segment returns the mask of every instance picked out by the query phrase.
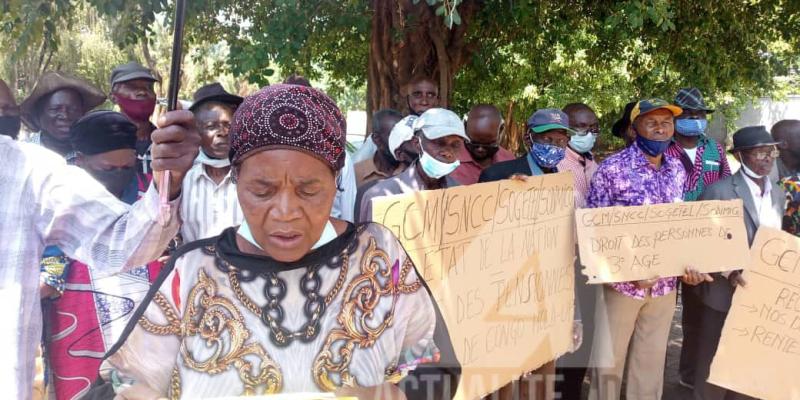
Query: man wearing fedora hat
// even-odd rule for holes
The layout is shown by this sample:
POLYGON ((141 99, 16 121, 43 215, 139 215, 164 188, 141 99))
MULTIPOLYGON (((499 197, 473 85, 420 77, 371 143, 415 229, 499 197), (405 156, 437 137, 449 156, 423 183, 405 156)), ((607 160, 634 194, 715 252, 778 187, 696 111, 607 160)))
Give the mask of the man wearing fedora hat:
POLYGON ((31 93, 20 105, 22 119, 34 134, 29 141, 43 146, 63 156, 69 162, 73 160, 75 156, 69 138, 69 131, 72 125, 87 112, 103 103, 106 97, 100 90, 86 81, 57 72, 48 72, 40 77, 31 93))
POLYGON ((229 132, 235 111, 242 102, 244 98, 227 92, 220 83, 212 83, 199 88, 194 94, 193 103, 189 108, 195 116, 197 127, 201 137, 201 148, 194 165, 188 172, 183 184, 182 215, 181 237, 185 243, 217 235, 226 228, 241 223, 243 216, 238 199, 235 184, 232 179, 229 157, 229 132))
POLYGON ((137 127, 137 141, 136 145, 137 155, 137 171, 151 179, 150 162, 151 133, 156 127, 149 121, 155 109, 157 99, 153 84, 160 81, 149 69, 135 62, 130 62, 113 68, 110 78, 111 92, 109 97, 112 102, 119 106, 120 112, 130 119, 137 127))
MULTIPOLYGON (((706 136, 707 126, 707 115, 715 111, 705 104, 699 88, 681 88, 676 95, 674 103, 684 111, 675 118, 675 133, 672 143, 665 153, 680 161, 687 174, 683 190, 683 201, 695 201, 706 187, 731 174, 729 165, 723 147, 712 138, 706 136)), ((679 369, 680 375, 679 383, 683 386, 691 388, 693 384, 695 359, 697 352, 697 327, 700 323, 699 318, 700 305, 692 290, 681 290, 681 298, 683 309, 682 317, 683 337, 679 369)))
MULTIPOLYGON (((55 72, 48 72, 40 77, 31 93, 20 105, 22 119, 34 133, 27 141, 42 146, 59 154, 71 164, 76 160, 76 154, 70 141, 70 127, 87 112, 105 101, 105 97, 100 90, 83 80, 55 72)), ((43 253, 41 264, 40 291, 41 298, 56 298, 63 292, 64 278, 69 261, 62 251, 57 246, 48 246, 43 253)))
MULTIPOLYGON (((741 164, 740 171, 708 187, 700 196, 699 200, 721 200, 742 199, 744 206, 744 219, 749 243, 751 244, 759 227, 763 226, 780 229, 785 206, 784 192, 779 185, 775 185, 767 178, 780 152, 776 147, 779 143, 775 141, 764 126, 753 126, 740 129, 734 133, 732 153, 741 164)), ((698 330, 697 363, 695 367, 694 388, 695 399, 726 399, 749 398, 706 382, 712 361, 718 345, 722 328, 731 305, 732 297, 737 286, 746 286, 739 271, 733 271, 728 273, 713 274, 713 281, 703 283, 691 289, 701 301, 701 323, 698 330)))

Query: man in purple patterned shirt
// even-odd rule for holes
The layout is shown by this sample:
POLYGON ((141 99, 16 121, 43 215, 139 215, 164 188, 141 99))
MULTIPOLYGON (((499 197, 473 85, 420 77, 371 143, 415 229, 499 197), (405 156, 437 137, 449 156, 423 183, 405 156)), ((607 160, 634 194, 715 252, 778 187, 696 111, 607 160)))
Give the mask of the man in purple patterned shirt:
MULTIPOLYGON (((629 360, 626 394, 627 399, 661 399, 664 365, 668 336, 676 302, 675 292, 677 277, 660 278, 604 285, 602 300, 597 307, 595 336, 592 357, 594 369, 589 399, 619 399, 626 359, 629 360)), ((635 141, 628 147, 604 161, 599 167, 592 180, 587 201, 587 207, 637 206, 682 201, 686 173, 679 160, 664 154, 674 134, 674 117, 681 114, 682 109, 659 99, 650 99, 638 102, 631 111, 632 130, 636 133, 635 141)), ((680 279, 693 286, 711 278, 687 268, 687 273, 680 279)))

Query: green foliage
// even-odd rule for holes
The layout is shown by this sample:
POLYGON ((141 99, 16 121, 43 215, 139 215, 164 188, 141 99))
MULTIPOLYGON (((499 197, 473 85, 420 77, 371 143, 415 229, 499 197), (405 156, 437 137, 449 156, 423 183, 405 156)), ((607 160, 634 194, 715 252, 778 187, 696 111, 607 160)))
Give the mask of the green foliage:
POLYGON ((671 100, 679 87, 698 86, 706 95, 708 101, 730 115, 735 115, 741 105, 753 97, 771 94, 777 89, 775 77, 790 75, 798 55, 797 31, 800 14, 797 2, 782 0, 751 2, 724 0, 710 2, 655 0, 628 0, 624 1, 554 1, 522 2, 488 1, 478 22, 470 27, 471 40, 480 44, 471 62, 456 75, 454 106, 462 111, 478 101, 505 106, 513 101, 519 122, 540 107, 560 107, 570 102, 581 101, 591 105, 601 114, 606 135, 624 104, 631 100, 646 97, 660 97, 671 100))
MULTIPOLYGON (((719 0, 707 3, 687 0, 482 0, 424 0, 448 28, 464 24, 458 10, 467 2, 480 4, 480 12, 466 24, 469 62, 455 74, 452 104, 461 113, 477 102, 494 103, 506 112, 511 104, 516 122, 522 121, 538 107, 559 107, 574 101, 587 102, 602 116, 605 131, 625 103, 644 96, 671 99, 680 86, 696 86, 705 92, 708 101, 728 116, 734 116, 739 106, 755 96, 785 94, 798 89, 797 69, 800 58, 800 1, 791 0, 719 0)), ((241 77, 258 86, 276 82, 292 72, 300 73, 320 84, 348 109, 364 103, 373 7, 381 2, 362 0, 208 0, 188 2, 187 36, 192 73, 184 76, 184 97, 199 82, 227 76, 232 83, 241 77)), ((129 55, 139 55, 130 47, 147 37, 151 43, 160 69, 166 71, 172 2, 167 0, 86 0, 109 21, 110 37, 129 55)), ((6 0, 0 20, 0 39, 36 53, 41 42, 51 42, 53 48, 71 45, 56 36, 60 29, 70 30, 79 11, 76 0, 6 0)), ((97 61, 86 61, 75 69, 88 72, 97 61)), ((409 16, 404 29, 415 29, 414 15, 409 16)), ((78 50, 115 53, 108 48, 78 50)))
MULTIPOLYGON (((435 7, 435 15, 443 17, 444 23, 448 28, 452 29, 453 25, 461 25, 461 17, 457 8, 460 3, 462 3, 462 0, 426 0, 428 6, 435 7)), ((413 4, 418 4, 421 0, 413 0, 413 4)))

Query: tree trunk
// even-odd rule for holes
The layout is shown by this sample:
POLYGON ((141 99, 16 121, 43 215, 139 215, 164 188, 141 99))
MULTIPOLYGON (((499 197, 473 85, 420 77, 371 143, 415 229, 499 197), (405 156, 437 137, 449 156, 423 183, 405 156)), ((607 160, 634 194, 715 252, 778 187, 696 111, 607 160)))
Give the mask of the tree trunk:
POLYGON ((161 75, 157 68, 157 64, 150 52, 148 39, 146 36, 142 38, 142 52, 146 63, 148 67, 156 78, 158 79, 158 89, 157 93, 158 97, 164 97, 163 90, 163 80, 161 75))
POLYGON ((469 58, 470 52, 465 39, 466 27, 481 5, 480 0, 465 0, 458 8, 462 23, 448 30, 442 17, 435 15, 435 9, 422 0, 416 5, 410 0, 371 0, 372 19, 371 24, 371 38, 368 67, 367 98, 368 132, 370 131, 372 112, 386 108, 395 109, 405 114, 409 112, 406 98, 405 87, 412 77, 419 74, 426 75, 438 82, 441 107, 449 106, 452 91, 453 77, 469 58))

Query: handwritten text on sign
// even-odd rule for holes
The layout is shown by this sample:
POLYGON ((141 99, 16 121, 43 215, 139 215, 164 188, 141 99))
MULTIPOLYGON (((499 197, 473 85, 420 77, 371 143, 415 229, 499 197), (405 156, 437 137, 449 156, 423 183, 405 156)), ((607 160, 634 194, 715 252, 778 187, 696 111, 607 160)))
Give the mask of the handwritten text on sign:
POLYGON ((463 369, 458 398, 475 400, 570 350, 574 289, 574 232, 573 217, 574 203, 572 177, 568 173, 528 178, 528 182, 504 181, 380 198, 373 202, 373 217, 396 234, 428 284, 446 320, 453 344, 463 369))
POLYGON ((750 269, 745 272, 746 288, 736 290, 710 374, 709 381, 720 386, 761 399, 800 399, 800 382, 797 378, 800 365, 800 239, 781 231, 767 228, 760 228, 752 247, 750 269))
POLYGON ((683 275, 689 265, 702 272, 716 272, 742 268, 749 256, 741 200, 676 203, 630 207, 616 207, 576 210, 576 220, 581 260, 590 283, 612 283, 683 275))

